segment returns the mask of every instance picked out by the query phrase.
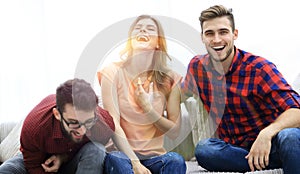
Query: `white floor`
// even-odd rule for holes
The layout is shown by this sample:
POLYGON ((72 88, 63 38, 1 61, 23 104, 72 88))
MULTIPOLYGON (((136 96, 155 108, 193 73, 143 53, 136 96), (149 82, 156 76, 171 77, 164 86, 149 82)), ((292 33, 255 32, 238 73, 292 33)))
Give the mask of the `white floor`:
MULTIPOLYGON (((188 161, 186 162, 187 166, 187 174, 241 174, 243 173, 229 172, 208 172, 197 164, 197 162, 193 161, 188 161)), ((283 173, 282 169, 276 169, 272 170, 257 171, 253 172, 247 172, 244 174, 283 174, 283 173)))

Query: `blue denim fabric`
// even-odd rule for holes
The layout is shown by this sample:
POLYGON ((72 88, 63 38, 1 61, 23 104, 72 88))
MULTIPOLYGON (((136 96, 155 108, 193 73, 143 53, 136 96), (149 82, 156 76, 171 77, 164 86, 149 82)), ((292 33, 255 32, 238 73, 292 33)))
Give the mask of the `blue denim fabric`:
POLYGON ((19 154, 5 161, 0 167, 0 174, 25 174, 27 173, 27 169, 26 171, 25 166, 23 161, 23 157, 21 153, 19 153, 19 154))
MULTIPOLYGON (((93 142, 90 142, 83 146, 75 156, 75 157, 66 163, 61 166, 58 173, 64 174, 68 173, 69 174, 77 173, 75 174, 102 174, 103 172, 103 165, 106 154, 105 149, 105 147, 101 144, 93 142)), ((4 162, 0 167, 0 174, 26 174, 27 172, 24 165, 22 153, 4 162)))
MULTIPOLYGON (((152 174, 185 174, 186 172, 186 166, 184 158, 180 155, 174 152, 168 152, 166 154, 149 158, 149 159, 140 160, 143 165, 150 170, 152 174)), ((133 174, 133 171, 130 159, 122 152, 116 151, 110 153, 106 156, 105 165, 105 170, 106 174, 133 174)))
POLYGON ((106 151, 104 146, 102 144, 94 142, 90 142, 86 144, 85 144, 75 156, 73 159, 64 165, 63 165, 59 171, 59 173, 64 174, 68 173, 85 174, 103 174, 103 168, 104 160, 106 155, 106 151))
MULTIPOLYGON (((246 172, 251 170, 248 165, 248 161, 245 158, 249 151, 240 147, 237 147, 227 143, 219 139, 214 138, 210 138, 200 141, 197 145, 195 151, 195 155, 199 165, 204 168, 210 171, 217 171, 246 172)), ((269 166, 267 166, 267 169, 283 168, 284 174, 293 174, 300 173, 299 163, 300 159, 300 128, 288 128, 279 132, 272 140, 272 145, 269 158, 269 166)))

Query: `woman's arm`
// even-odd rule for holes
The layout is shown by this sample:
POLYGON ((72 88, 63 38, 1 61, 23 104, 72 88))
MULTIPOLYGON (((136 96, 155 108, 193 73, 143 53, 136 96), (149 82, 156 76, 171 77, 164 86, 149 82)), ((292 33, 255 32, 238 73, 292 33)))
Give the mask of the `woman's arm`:
MULTIPOLYGON (((153 108, 148 95, 152 95, 146 92, 142 86, 143 85, 139 85, 137 90, 135 94, 137 102, 144 111, 150 118, 151 116, 151 120, 155 120, 154 125, 160 130, 165 133, 169 137, 173 139, 177 138, 179 134, 180 124, 181 120, 180 119, 180 112, 181 114, 180 106, 180 102, 181 96, 180 91, 179 84, 173 87, 171 91, 167 100, 167 104, 166 109, 167 113, 167 117, 164 117, 153 108)), ((149 93, 151 93, 151 91, 149 88, 149 93)))
POLYGON ((115 144, 118 149, 126 154, 130 159, 135 173, 150 173, 150 171, 141 164, 138 158, 135 154, 130 145, 123 130, 120 125, 120 116, 118 102, 117 92, 112 83, 109 79, 104 76, 101 79, 101 88, 103 104, 104 108, 110 113, 113 118, 115 125, 115 132, 112 138, 115 144))

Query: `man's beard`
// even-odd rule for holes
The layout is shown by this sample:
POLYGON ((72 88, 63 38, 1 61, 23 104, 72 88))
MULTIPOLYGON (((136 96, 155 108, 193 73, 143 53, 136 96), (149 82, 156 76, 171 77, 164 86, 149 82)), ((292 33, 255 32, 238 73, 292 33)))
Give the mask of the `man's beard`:
POLYGON ((81 141, 75 141, 72 136, 71 134, 72 132, 71 130, 70 133, 66 130, 63 124, 63 121, 60 121, 61 129, 62 132, 64 136, 65 137, 72 141, 73 142, 78 143, 81 141))
POLYGON ((226 52, 226 56, 222 59, 219 59, 219 57, 215 58, 216 57, 212 55, 214 54, 209 53, 209 54, 211 58, 212 59, 216 62, 223 62, 228 59, 233 50, 234 49, 230 49, 226 52))

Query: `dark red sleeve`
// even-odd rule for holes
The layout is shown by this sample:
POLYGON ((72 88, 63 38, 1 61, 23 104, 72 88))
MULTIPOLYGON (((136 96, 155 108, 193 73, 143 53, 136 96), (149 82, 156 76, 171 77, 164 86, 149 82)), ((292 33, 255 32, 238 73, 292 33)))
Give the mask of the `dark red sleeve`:
POLYGON ((25 166, 29 174, 42 174, 46 173, 41 165, 45 160, 47 158, 43 148, 43 144, 45 139, 44 137, 46 133, 40 130, 41 127, 44 127, 44 124, 41 124, 41 120, 45 122, 47 118, 51 118, 47 115, 51 114, 51 109, 55 104, 55 95, 50 95, 44 99, 34 108, 32 110, 27 116, 24 121, 20 137, 20 145, 21 145, 20 149, 23 155, 24 161, 25 166))
POLYGON ((96 141, 104 145, 105 145, 112 136, 115 130, 115 127, 112 116, 109 113, 109 112, 100 107, 97 107, 96 113, 99 119, 95 126, 91 129, 91 137, 89 137, 92 141, 96 141))

